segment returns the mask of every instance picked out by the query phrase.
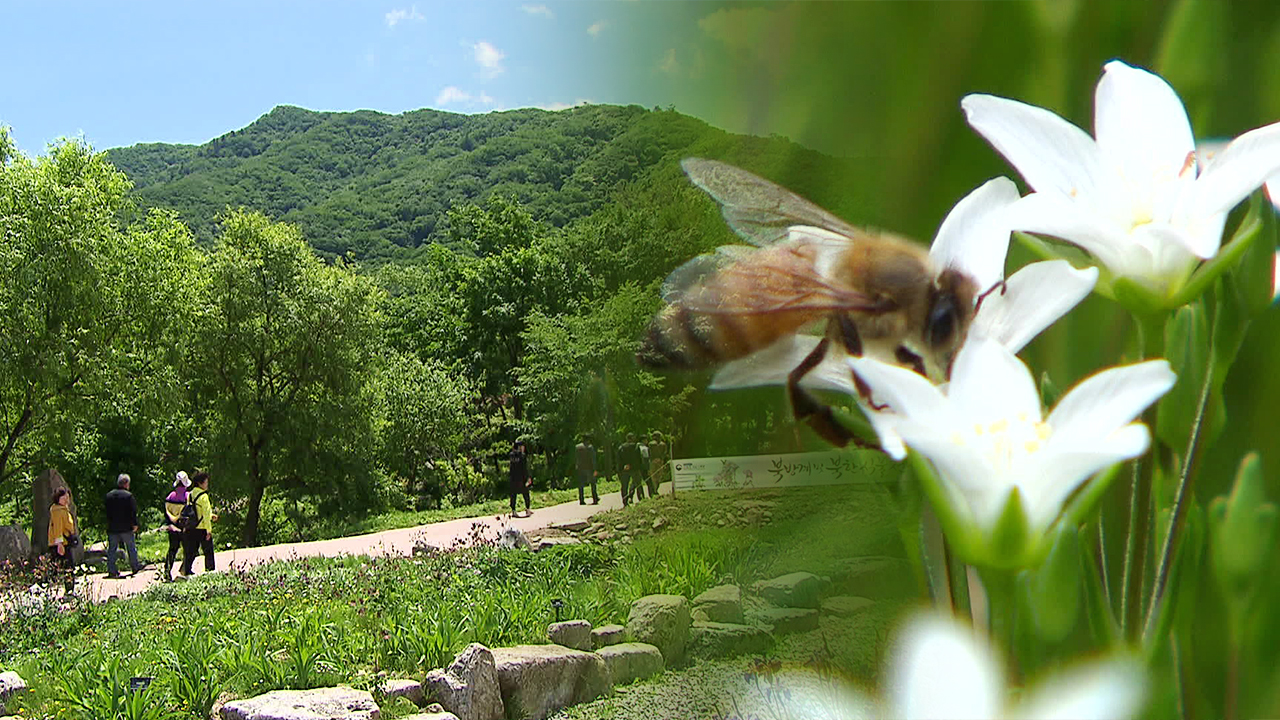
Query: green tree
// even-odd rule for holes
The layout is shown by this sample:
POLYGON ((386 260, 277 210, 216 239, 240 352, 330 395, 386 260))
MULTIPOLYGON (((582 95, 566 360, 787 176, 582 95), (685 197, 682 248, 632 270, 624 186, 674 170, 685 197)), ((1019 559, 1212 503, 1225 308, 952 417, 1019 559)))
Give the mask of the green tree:
POLYGON ((176 388, 177 338, 186 335, 191 307, 188 289, 201 260, 188 232, 172 213, 157 211, 130 225, 127 220, 135 211, 128 197, 131 183, 101 155, 79 141, 64 141, 36 160, 15 153, 6 128, 0 131, 0 309, 0 481, 65 453, 79 442, 77 429, 94 424, 100 415, 113 412, 142 416, 171 401, 176 388))
POLYGON ((682 412, 693 389, 681 385, 678 376, 668 379, 640 369, 634 359, 640 336, 659 304, 655 294, 630 283, 599 305, 587 308, 581 315, 533 315, 524 336, 528 351, 519 372, 519 391, 528 402, 527 424, 557 452, 567 452, 579 435, 589 432, 604 438, 626 431, 641 433, 657 428, 670 433, 673 420, 682 412))
POLYGON ((441 499, 445 490, 441 485, 442 474, 439 470, 456 459, 472 425, 475 394, 468 380, 449 371, 437 361, 426 362, 411 354, 395 353, 387 359, 378 377, 381 426, 382 462, 387 471, 405 482, 409 490, 441 499))
POLYGON ((351 475, 361 453, 372 450, 366 439, 372 431, 365 384, 378 348, 377 292, 372 283, 341 265, 327 266, 311 252, 295 226, 273 222, 259 213, 236 211, 225 216, 218 245, 210 260, 200 309, 198 342, 190 359, 195 381, 203 384, 214 445, 229 451, 228 465, 242 466, 247 477, 248 504, 241 534, 245 545, 257 542, 263 495, 269 487, 285 482, 296 491, 321 482, 359 496, 357 482, 369 479, 351 475))

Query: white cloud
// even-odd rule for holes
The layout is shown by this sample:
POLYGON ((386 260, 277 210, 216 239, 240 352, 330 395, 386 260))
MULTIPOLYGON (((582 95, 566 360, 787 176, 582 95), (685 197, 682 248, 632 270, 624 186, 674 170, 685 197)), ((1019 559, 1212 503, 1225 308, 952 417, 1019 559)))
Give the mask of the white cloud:
POLYGON ((592 100, 580 98, 571 103, 554 102, 536 105, 538 108, 550 111, 559 111, 581 106, 596 104, 592 100))
POLYGON ((495 77, 503 72, 502 61, 506 54, 487 41, 479 41, 472 46, 475 60, 483 69, 486 77, 495 77))
POLYGON ((676 49, 672 48, 666 51, 658 67, 660 71, 670 74, 678 74, 680 70, 680 65, 677 59, 676 49))
POLYGON ((393 27, 403 21, 416 21, 425 20, 425 16, 418 12, 415 5, 408 9, 395 9, 385 14, 385 21, 389 27, 393 27))
POLYGON ((435 100, 435 105, 439 106, 454 105, 491 106, 498 104, 493 98, 482 92, 475 96, 455 86, 447 86, 440 91, 435 100))
POLYGON ((526 5, 522 5, 522 10, 528 14, 533 15, 541 15, 549 19, 554 19, 555 16, 552 10, 545 5, 540 4, 536 5, 526 5))
POLYGON ((610 23, 606 20, 600 20, 587 27, 587 33, 596 38, 610 23))

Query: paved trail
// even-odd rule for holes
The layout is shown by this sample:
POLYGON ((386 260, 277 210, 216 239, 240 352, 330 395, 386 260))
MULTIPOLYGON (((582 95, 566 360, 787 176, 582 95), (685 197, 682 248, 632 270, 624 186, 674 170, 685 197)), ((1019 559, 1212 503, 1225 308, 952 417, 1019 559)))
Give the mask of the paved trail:
MULTIPOLYGON (((422 539, 434 546, 445 547, 468 538, 475 523, 482 523, 488 533, 499 533, 509 525, 526 532, 569 522, 588 519, 593 514, 621 507, 620 493, 610 493, 601 497, 599 505, 581 505, 576 501, 534 510, 530 517, 515 517, 490 515, 445 521, 419 526, 335 539, 219 551, 215 555, 218 568, 242 567, 295 557, 358 555, 393 555, 408 556, 417 540, 422 539)), ((83 584, 93 601, 102 601, 114 596, 123 598, 139 594, 161 580, 162 567, 151 566, 135 576, 126 575, 121 579, 109 579, 103 574, 89 576, 83 584)), ((203 573, 203 557, 197 557, 194 564, 196 574, 203 573)), ((670 484, 666 483, 659 490, 663 493, 670 493, 670 484)), ((175 563, 174 575, 179 568, 175 563)))

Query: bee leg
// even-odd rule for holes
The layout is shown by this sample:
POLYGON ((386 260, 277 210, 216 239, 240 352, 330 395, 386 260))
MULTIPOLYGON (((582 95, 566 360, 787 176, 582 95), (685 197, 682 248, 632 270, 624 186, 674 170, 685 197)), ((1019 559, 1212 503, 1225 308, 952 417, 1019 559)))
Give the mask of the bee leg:
POLYGON ((975 315, 980 309, 984 300, 998 289, 1003 297, 1007 290, 1007 285, 1005 280, 1002 279, 996 283, 978 296, 974 310, 975 315))
MULTIPOLYGON (((822 362, 830 346, 830 337, 824 337, 805 359, 788 374, 787 388, 796 418, 807 422, 819 436, 836 447, 844 447, 851 442, 860 447, 876 447, 852 433, 837 420, 831 407, 820 402, 799 385, 800 380, 822 362)), ((847 350, 854 349, 861 355, 861 343, 854 324, 846 318, 841 318, 842 322, 830 328, 847 350)))
POLYGON ((830 407, 821 403, 799 385, 801 379, 824 359, 830 344, 829 338, 823 338, 810 354, 788 374, 787 388, 796 418, 805 421, 826 441, 838 447, 845 447, 854 435, 838 423, 830 407))

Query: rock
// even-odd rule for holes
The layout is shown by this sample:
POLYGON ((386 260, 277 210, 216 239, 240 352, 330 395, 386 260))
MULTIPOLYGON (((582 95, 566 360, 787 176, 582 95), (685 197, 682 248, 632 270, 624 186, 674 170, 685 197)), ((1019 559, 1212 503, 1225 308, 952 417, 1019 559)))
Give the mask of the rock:
POLYGON ((838 562, 832 573, 833 584, 838 591, 871 599, 899 598, 912 596, 917 593, 916 578, 908 562, 900 558, 881 556, 868 556, 857 558, 849 558, 838 562))
POLYGON ((721 658, 747 654, 759 654, 768 652, 774 646, 774 639, 765 627, 739 624, 704 622, 694 622, 692 627, 689 651, 691 655, 703 658, 721 658))
POLYGON ((693 601, 694 615, 701 613, 707 621, 722 623, 733 623, 740 624, 744 622, 741 591, 737 585, 727 584, 711 588, 695 597, 693 601))
POLYGON ((0 673, 0 712, 6 712, 6 703, 17 695, 28 691, 28 686, 24 679, 15 672, 9 671, 0 673))
POLYGON ((556 645, 522 645, 513 647, 494 649, 493 654, 502 696, 508 718, 525 718, 539 720, 562 708, 591 701, 609 692, 608 670, 602 658, 594 653, 580 651, 556 645))
POLYGON ((306 690, 278 690, 251 698, 229 702, 220 708, 219 717, 223 720, 379 720, 380 711, 369 692, 345 687, 335 687, 306 690))
POLYGON ((622 643, 601 648, 597 653, 605 662, 611 685, 629 684, 637 680, 647 678, 662 672, 664 668, 663 656, 657 647, 643 643, 622 643))
POLYGON ((592 648, 597 649, 613 645, 623 642, 625 635, 625 628, 619 625, 611 624, 592 629, 591 634, 592 648))
POLYGON ((874 601, 864 597, 842 596, 836 596, 824 600, 821 605, 822 613, 838 617, 846 617, 854 615, 873 605, 874 601))
POLYGON ((691 620, 689 602, 684 596, 659 594, 641 597, 632 604, 626 628, 628 633, 635 641, 655 645, 662 653, 665 665, 669 667, 677 666, 683 661, 688 640, 691 620))
POLYGON ((581 545, 582 541, 573 537, 545 537, 539 539, 534 545, 534 550, 539 552, 552 547, 571 545, 581 545))
POLYGON ((416 705, 422 706, 425 702, 424 692, 421 682, 409 679, 389 679, 382 682, 381 691, 390 699, 403 697, 416 705))
POLYGON ((665 518, 661 517, 656 517, 652 522, 652 530, 656 531, 660 530, 666 526, 668 522, 665 518))
POLYGON ((431 701, 436 702, 462 720, 500 720, 505 716, 505 712, 493 653, 483 645, 474 642, 456 656, 454 660, 446 670, 430 670, 423 682, 424 695, 431 701))
POLYGON ((438 703, 433 703, 425 708, 425 712, 404 716, 399 720, 460 720, 457 716, 445 710, 438 703))
POLYGON ((797 572, 755 583, 752 589, 764 599, 780 607, 793 608, 818 608, 820 604, 820 596, 826 585, 821 578, 811 573, 797 572))
POLYGON ((573 521, 554 525, 551 527, 569 532, 578 532, 590 527, 590 522, 583 520, 578 521, 573 521))
POLYGON ((624 531, 628 529, 628 525, 625 523, 619 523, 614 526, 615 531, 624 531))
POLYGON ((800 632, 805 632, 817 629, 819 624, 819 614, 817 610, 811 609, 787 608, 769 608, 758 611, 757 616, 761 621, 772 628, 773 634, 788 634, 800 632))
POLYGON ((598 532, 595 536, 595 539, 598 541, 604 542, 612 539, 614 536, 612 532, 606 530, 598 532))
POLYGON ((551 642, 562 646, 580 650, 588 651, 592 649, 592 628, 590 622, 583 620, 571 620, 552 624, 548 626, 548 636, 551 642))
POLYGON ((524 532, 515 527, 507 526, 502 532, 497 543, 499 547, 506 549, 515 549, 534 550, 530 542, 524 532))
POLYGON ((11 565, 18 565, 26 562, 31 556, 32 547, 30 540, 22 526, 16 525, 0 526, 0 563, 7 563, 11 565))

